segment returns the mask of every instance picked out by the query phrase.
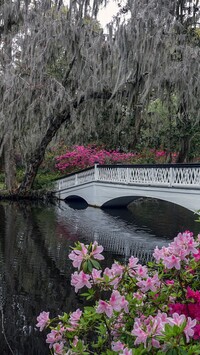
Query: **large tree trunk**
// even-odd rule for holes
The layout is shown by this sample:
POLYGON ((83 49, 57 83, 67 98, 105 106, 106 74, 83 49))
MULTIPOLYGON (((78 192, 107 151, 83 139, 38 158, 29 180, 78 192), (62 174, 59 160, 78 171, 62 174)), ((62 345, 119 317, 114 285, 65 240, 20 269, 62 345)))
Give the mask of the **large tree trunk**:
MULTIPOLYGON (((70 106, 69 106, 55 117, 49 117, 49 127, 46 132, 40 144, 32 155, 30 161, 28 162, 26 171, 22 182, 17 190, 17 194, 25 194, 30 191, 32 187, 39 168, 44 158, 45 152, 48 145, 52 140, 55 135, 58 131, 62 124, 70 119, 70 106)), ((109 100, 111 96, 111 92, 104 91, 102 92, 94 92, 87 96, 83 95, 77 102, 75 99, 72 105, 75 110, 81 103, 82 103, 86 100, 93 99, 102 99, 109 100)))
POLYGON ((3 153, 4 159, 5 180, 6 189, 10 192, 12 192, 17 188, 16 173, 15 151, 14 149, 13 142, 13 137, 10 135, 9 134, 4 145, 3 153))
POLYGON ((128 149, 132 151, 134 151, 135 150, 138 143, 139 137, 140 139, 140 134, 142 126, 143 121, 142 118, 142 109, 137 107, 136 106, 135 112, 135 116, 134 131, 131 142, 130 143, 128 146, 128 149))
POLYGON ((181 146, 180 151, 177 157, 176 162, 177 163, 183 163, 188 162, 189 158, 190 147, 190 143, 191 137, 188 135, 184 136, 181 140, 181 146))
POLYGON ((26 171, 22 182, 17 190, 18 195, 19 194, 26 194, 31 189, 33 184, 39 168, 44 158, 45 152, 48 145, 52 140, 55 135, 61 126, 63 122, 66 122, 70 117, 70 111, 68 110, 64 110, 63 112, 58 115, 55 119, 51 118, 50 119, 49 127, 47 130, 45 135, 42 140, 40 144, 32 155, 32 156, 29 162, 28 162, 26 171))
POLYGON ((187 97, 185 97, 185 94, 183 94, 179 110, 181 119, 180 130, 180 136, 181 134, 180 143, 180 150, 176 160, 176 163, 183 163, 188 161, 189 157, 190 147, 190 143, 192 135, 192 127, 191 122, 187 108, 186 101, 187 103, 187 97))
MULTIPOLYGON (((3 156, 5 172, 5 181, 6 189, 10 192, 11 192, 16 189, 17 185, 16 176, 16 166, 14 150, 14 133, 10 128, 8 123, 8 127, 7 132, 5 136, 5 141, 3 151, 3 156)), ((10 32, 12 28, 12 24, 10 22, 4 29, 4 33, 5 37, 4 42, 2 47, 4 54, 4 72, 5 78, 9 69, 7 69, 11 66, 12 60, 12 37, 10 32)), ((6 89, 9 89, 9 84, 8 82, 8 88, 6 89)))

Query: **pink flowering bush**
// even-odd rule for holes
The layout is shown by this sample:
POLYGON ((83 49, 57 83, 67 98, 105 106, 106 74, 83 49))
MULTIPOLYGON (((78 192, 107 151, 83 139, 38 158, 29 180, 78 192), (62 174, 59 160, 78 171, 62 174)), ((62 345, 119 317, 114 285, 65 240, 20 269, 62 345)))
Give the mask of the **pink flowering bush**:
POLYGON ((156 247, 153 254, 155 261, 142 266, 135 256, 130 257, 128 263, 123 265, 115 261, 110 268, 106 267, 102 272, 99 262, 104 259, 102 255, 103 247, 94 242, 89 245, 77 243, 69 255, 76 270, 71 277, 71 283, 75 288, 75 292, 84 291, 81 295, 90 301, 90 305, 52 319, 49 318, 49 313, 43 311, 37 318, 38 323, 36 325, 41 331, 45 328, 50 329, 46 341, 53 354, 69 355, 74 354, 94 354, 111 355, 118 354, 131 355, 150 354, 187 355, 200 354, 200 236, 194 237, 190 231, 180 232, 171 244, 160 249, 156 247))
POLYGON ((100 164, 104 164, 115 163, 119 162, 128 163, 136 155, 132 153, 120 153, 116 151, 109 151, 104 149, 100 147, 97 147, 93 145, 89 145, 85 147, 83 146, 74 146, 71 150, 67 150, 66 153, 56 157, 56 167, 59 171, 66 172, 71 172, 78 169, 83 169, 92 166, 97 162, 100 164))

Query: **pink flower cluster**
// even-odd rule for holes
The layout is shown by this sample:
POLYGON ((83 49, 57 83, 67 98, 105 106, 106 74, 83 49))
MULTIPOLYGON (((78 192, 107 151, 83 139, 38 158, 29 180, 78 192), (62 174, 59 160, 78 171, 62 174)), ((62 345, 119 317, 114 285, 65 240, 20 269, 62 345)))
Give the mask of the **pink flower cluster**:
POLYGON ((200 339, 200 291, 196 291, 192 290, 189 286, 187 289, 186 296, 187 300, 191 300, 191 303, 175 303, 169 304, 170 313, 172 314, 175 312, 181 315, 181 314, 192 319, 196 321, 196 323, 194 329, 194 339, 200 339))
POLYGON ((168 317, 166 313, 157 312, 159 313, 155 316, 148 316, 150 317, 141 316, 140 318, 136 318, 134 324, 133 329, 131 333, 136 336, 135 345, 141 344, 141 343, 147 346, 147 340, 149 340, 152 346, 156 348, 160 348, 160 342, 155 338, 162 335, 164 331, 166 323, 172 326, 176 325, 181 326, 185 322, 185 326, 183 330, 185 334, 187 343, 192 336, 193 338, 194 332, 194 328, 196 324, 196 320, 193 320, 189 317, 186 319, 185 315, 180 315, 177 313, 172 313, 172 317, 168 317))
POLYGON ((83 169, 92 166, 97 162, 100 164, 120 162, 127 162, 136 155, 132 153, 120 153, 116 151, 108 151, 104 149, 89 145, 88 147, 80 146, 74 146, 71 151, 68 151, 64 154, 60 156, 56 157, 57 162, 56 167, 59 170, 63 171, 67 169, 79 169, 77 168, 83 169))
POLYGON ((78 243, 78 244, 69 255, 69 258, 74 262, 72 263, 74 267, 78 268, 78 272, 74 272, 71 276, 71 285, 75 287, 75 292, 79 292, 77 291, 85 286, 90 289, 95 282, 95 280, 98 284, 98 279, 100 278, 100 274, 101 272, 93 268, 91 274, 85 273, 82 269, 79 273, 79 271, 84 262, 86 262, 89 260, 103 260, 104 258, 102 254, 101 254, 103 250, 103 247, 98 245, 99 244, 95 241, 93 244, 89 245, 85 245, 82 243, 78 243))
POLYGON ((75 249, 69 254, 69 258, 73 261, 73 266, 79 270, 83 261, 88 259, 93 258, 98 260, 102 260, 104 259, 103 255, 101 255, 103 248, 102 246, 98 246, 98 243, 95 241, 92 245, 92 250, 90 251, 88 251, 88 245, 85 246, 83 243, 79 243, 79 249, 75 249))
POLYGON ((110 298, 108 302, 101 300, 99 302, 96 311, 98 313, 105 313, 109 319, 110 318, 111 318, 113 314, 113 311, 115 311, 119 312, 123 310, 127 313, 128 313, 128 302, 125 298, 125 297, 120 295, 119 291, 115 291, 117 290, 113 291, 110 298))
MULTIPOLYGON (((154 256, 158 265, 150 263, 148 267, 140 264, 138 259, 133 256, 129 258, 127 265, 122 265, 115 261, 110 268, 106 267, 103 272, 98 269, 98 261, 103 259, 102 253, 103 247, 96 242, 86 245, 78 242, 69 256, 77 270, 72 274, 71 283, 77 293, 83 287, 90 289, 85 295, 97 297, 93 307, 86 307, 85 311, 78 309, 66 317, 58 317, 58 326, 51 330, 46 341, 54 354, 63 355, 72 354, 74 348, 78 343, 83 352, 88 350, 83 340, 79 340, 84 330, 84 339, 86 339, 86 330, 91 334, 91 323, 97 331, 96 335, 99 340, 99 331, 103 329, 103 339, 108 336, 112 351, 124 355, 133 355, 135 349, 143 349, 150 354, 163 353, 167 352, 180 342, 180 348, 190 349, 200 341, 200 293, 199 286, 200 254, 199 249, 200 235, 195 239, 190 231, 181 232, 168 247, 154 249, 154 256)), ((41 330, 50 325, 49 312, 42 312, 37 318, 37 327, 41 330)))
POLYGON ((162 261, 166 269, 170 269, 174 268, 180 271, 181 267, 181 262, 183 262, 183 260, 186 264, 188 261, 188 257, 191 255, 198 254, 198 250, 197 248, 198 244, 193 237, 193 233, 189 231, 185 231, 184 233, 179 233, 172 243, 170 243, 168 247, 162 247, 161 249, 155 248, 153 255, 157 262, 158 262, 162 261))

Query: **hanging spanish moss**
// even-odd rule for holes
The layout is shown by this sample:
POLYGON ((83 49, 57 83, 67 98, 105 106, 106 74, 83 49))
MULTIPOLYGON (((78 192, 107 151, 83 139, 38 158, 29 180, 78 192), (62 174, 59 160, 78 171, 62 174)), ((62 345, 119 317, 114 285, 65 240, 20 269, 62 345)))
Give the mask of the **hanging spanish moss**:
MULTIPOLYGON (((167 102, 166 98, 173 94, 177 99, 177 118, 182 136, 187 130, 189 143, 193 127, 199 125, 200 109, 198 98, 200 94, 200 75, 199 60, 200 56, 199 13, 199 1, 169 0, 128 0, 123 8, 119 6, 119 13, 109 26, 106 35, 97 19, 100 6, 108 4, 106 0, 72 0, 68 2, 47 0, 37 1, 8 0, 0 2, 0 39, 1 43, 0 66, 0 93, 1 97, 0 110, 0 141, 2 154, 8 141, 21 152, 26 169, 24 179, 19 189, 25 191, 31 188, 39 166, 43 159, 47 146, 60 131, 65 130, 65 134, 73 141, 93 137, 97 139, 105 130, 105 116, 107 112, 107 131, 116 143, 121 130, 126 130, 129 147, 134 147, 139 137, 144 118, 142 113, 148 103, 155 97, 167 102), (123 20, 123 13, 127 15, 123 20)), ((180 142, 180 162, 185 159, 188 151, 183 138, 180 142)))

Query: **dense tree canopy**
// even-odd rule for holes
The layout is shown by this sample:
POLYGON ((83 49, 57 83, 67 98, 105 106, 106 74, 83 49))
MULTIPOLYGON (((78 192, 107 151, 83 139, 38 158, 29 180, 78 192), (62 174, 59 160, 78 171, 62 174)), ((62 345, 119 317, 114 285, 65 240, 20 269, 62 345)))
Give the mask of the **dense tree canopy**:
MULTIPOLYGON (((145 114, 149 104, 156 99, 164 101, 168 111, 167 119, 170 127, 172 97, 176 96, 176 108, 175 119, 180 135, 179 161, 184 161, 187 157, 190 141, 199 126, 200 108, 198 99, 200 95, 200 74, 199 61, 200 55, 199 14, 199 0, 127 0, 125 7, 119 7, 119 13, 109 26, 107 35, 104 33, 96 19, 100 5, 108 2, 101 0, 70 0, 68 6, 62 1, 9 0, 0 2, 0 96, 1 151, 11 152, 5 156, 5 167, 16 148, 23 157, 25 168, 24 180, 18 190, 22 192, 31 188, 38 168, 42 161, 48 145, 63 127, 71 139, 86 138, 90 136, 97 139, 106 132, 116 142, 122 130, 126 133, 129 148, 134 148, 141 136, 141 129, 150 117, 145 114), (128 13, 128 19, 123 21, 122 13, 128 13)), ((7 176, 14 175, 13 162, 7 168, 7 176)), ((14 183, 10 180, 7 187, 12 190, 14 183)))

